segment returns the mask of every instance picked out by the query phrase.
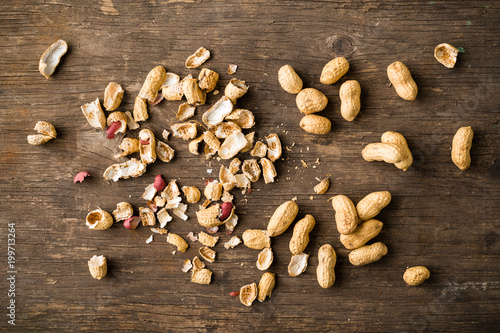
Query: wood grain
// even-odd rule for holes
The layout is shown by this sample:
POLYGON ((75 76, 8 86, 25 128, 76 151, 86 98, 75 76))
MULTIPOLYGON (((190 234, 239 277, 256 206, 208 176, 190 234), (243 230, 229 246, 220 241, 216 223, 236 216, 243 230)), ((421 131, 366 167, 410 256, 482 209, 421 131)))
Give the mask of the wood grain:
MULTIPOLYGON (((494 1, 191 1, 69 0, 37 1, 20 0, 0 2, 0 168, 2 240, 0 250, 6 254, 6 224, 16 222, 18 273, 16 327, 8 327, 4 315, 0 327, 22 331, 186 331, 209 332, 300 331, 439 331, 482 332, 498 330, 500 301, 500 150, 498 123, 500 118, 499 3, 494 1), (119 225, 104 231, 89 230, 84 223, 86 214, 98 206, 111 212, 119 201, 129 201, 136 209, 145 204, 140 196, 158 173, 183 185, 203 186, 209 167, 216 172, 223 162, 189 154, 186 142, 174 138, 168 142, 177 152, 172 163, 156 163, 140 178, 108 183, 101 178, 105 168, 116 161, 113 156, 120 139, 107 140, 104 133, 90 128, 79 109, 81 105, 102 96, 109 81, 120 82, 127 93, 119 110, 129 111, 149 70, 160 64, 181 76, 199 73, 184 67, 185 58, 204 45, 213 54, 205 66, 220 73, 219 91, 234 77, 245 80, 251 89, 237 104, 255 112, 257 139, 276 131, 285 147, 283 158, 275 163, 279 176, 275 184, 256 183, 250 196, 234 191, 240 220, 235 232, 239 236, 248 228, 265 228, 276 206, 296 196, 300 209, 298 219, 309 213, 317 219, 306 252, 311 254, 307 271, 294 279, 287 274, 291 228, 271 242, 276 259, 270 269, 278 279, 271 300, 245 307, 227 294, 261 278, 255 264, 258 252, 241 246, 226 251, 221 244, 230 238, 222 232, 215 263, 207 265, 214 273, 211 286, 194 285, 180 269, 183 259, 195 257, 200 244, 191 244, 187 252, 172 255, 173 247, 157 234, 152 244, 144 244, 151 232, 143 227, 131 232, 119 225), (350 265, 334 223, 329 197, 344 193, 356 203, 370 191, 390 190, 394 200, 377 216, 385 225, 377 240, 387 244, 390 253, 376 263, 361 268, 350 265), (298 125, 301 115, 296 109, 294 97, 281 89, 276 78, 279 67, 290 63, 308 87, 317 88, 329 97, 329 105, 320 114, 333 121, 332 133, 320 137, 305 133, 298 125), (366 144, 377 141, 387 129, 404 134, 416 161, 406 173, 382 162, 364 162, 360 153, 366 144), (386 66, 398 59, 407 65, 420 89, 416 101, 408 103, 397 96, 386 75, 386 66), (463 173, 450 160, 450 145, 457 128, 470 125, 474 130, 471 168, 463 173), (357 79, 362 87, 361 112, 353 123, 342 120, 337 89, 347 79, 357 79), (338 255, 335 286, 324 291, 316 282, 317 250, 323 243, 331 243, 338 255), (61 37, 70 47, 53 76, 47 80, 38 71, 39 57, 49 45, 61 37), (336 85, 326 86, 318 82, 323 65, 337 55, 347 56, 352 68, 336 85), (28 146, 26 139, 39 119, 55 124, 59 137, 42 146, 28 146), (462 49, 455 69, 447 69, 433 58, 433 48, 444 41, 462 49), (419 287, 407 287, 401 277, 406 267, 417 265, 429 266, 431 278, 419 287), (91 278, 86 261, 95 254, 108 257, 108 276, 100 282, 91 278), (325 195, 314 195, 313 188, 324 175, 331 175, 331 188, 325 195), (81 184, 72 184, 75 173, 86 169, 93 175, 81 184), (239 66, 235 75, 227 75, 227 66, 234 63, 239 66)), ((159 135, 174 122, 178 102, 164 102, 149 108, 150 119, 141 125, 159 135)), ((180 235, 203 230, 195 221, 196 205, 189 205, 187 222, 175 218, 167 229, 180 235)), ((219 96, 209 95, 206 105, 196 110, 196 120, 219 96)))

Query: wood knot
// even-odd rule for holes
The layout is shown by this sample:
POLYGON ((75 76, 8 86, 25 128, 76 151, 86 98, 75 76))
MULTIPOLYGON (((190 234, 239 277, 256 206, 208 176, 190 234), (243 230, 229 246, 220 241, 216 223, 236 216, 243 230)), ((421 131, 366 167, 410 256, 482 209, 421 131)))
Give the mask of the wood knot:
POLYGON ((352 54, 354 51, 354 47, 352 39, 346 36, 332 36, 327 38, 326 43, 327 41, 327 47, 332 50, 335 55, 338 56, 346 56, 352 54))

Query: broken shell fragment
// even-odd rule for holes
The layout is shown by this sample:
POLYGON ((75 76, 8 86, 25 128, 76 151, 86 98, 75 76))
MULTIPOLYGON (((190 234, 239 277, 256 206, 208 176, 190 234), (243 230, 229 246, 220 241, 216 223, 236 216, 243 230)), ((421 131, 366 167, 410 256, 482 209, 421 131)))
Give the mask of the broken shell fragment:
POLYGON ((213 106, 204 113, 202 117, 202 121, 208 126, 215 126, 221 123, 227 115, 231 114, 233 109, 233 105, 228 97, 224 96, 216 102, 213 106))
POLYGON ((242 242, 240 238, 237 236, 232 236, 230 240, 224 243, 224 247, 227 249, 233 248, 240 244, 242 242))
POLYGON ((180 81, 180 76, 174 73, 168 72, 166 74, 166 78, 161 88, 163 89, 163 88, 175 85, 179 83, 180 81))
POLYGON ((217 125, 211 129, 215 135, 218 139, 222 139, 226 138, 232 134, 236 133, 237 132, 241 132, 241 129, 236 123, 229 121, 225 122, 223 122, 217 125))
POLYGON ((240 152, 242 153, 250 151, 253 149, 253 145, 255 134, 255 132, 252 132, 245 135, 245 139, 247 140, 247 144, 240 152))
POLYGON ((142 222, 143 226, 154 226, 156 223, 156 218, 152 210, 148 207, 140 207, 139 210, 139 216, 142 222))
POLYGON ((167 237, 167 242, 177 247, 177 251, 184 252, 186 251, 189 245, 188 244, 182 237, 178 235, 173 233, 169 233, 167 237))
POLYGON ((259 161, 262 166, 262 171, 265 183, 267 184, 271 182, 274 182, 274 179, 277 175, 277 173, 273 163, 268 159, 267 158, 263 158, 259 161))
POLYGON ((242 174, 236 174, 235 177, 236 182, 236 186, 239 188, 246 189, 251 188, 251 182, 246 175, 242 174))
POLYGON ((214 90, 218 81, 219 77, 218 73, 207 68, 204 68, 200 71, 198 79, 200 88, 208 93, 214 90))
POLYGON ((292 255, 288 268, 289 275, 294 277, 299 275, 305 271, 307 267, 307 262, 309 255, 304 253, 300 253, 302 254, 292 255))
POLYGON ((210 51, 203 47, 200 47, 195 53, 191 55, 186 59, 185 66, 188 68, 196 68, 203 64, 205 61, 209 59, 210 55, 210 51))
POLYGON ((190 259, 186 259, 183 263, 182 268, 182 272, 187 273, 193 266, 190 259))
POLYGON ((179 199, 180 193, 176 180, 171 180, 164 190, 162 191, 161 196, 165 198, 169 201, 174 200, 178 197, 178 202, 180 202, 180 197, 179 199))
POLYGON ((158 158, 159 159, 163 162, 170 162, 174 156, 175 151, 167 144, 161 141, 156 140, 156 154, 158 158))
POLYGON ((41 134, 37 134, 35 135, 29 135, 27 136, 27 140, 30 145, 40 145, 44 144, 53 139, 52 137, 45 135, 41 134))
POLYGON ((117 83, 113 82, 110 82, 105 89, 103 105, 107 111, 112 111, 117 109, 122 101, 124 93, 124 91, 121 85, 117 83))
POLYGON ((204 269, 194 270, 192 275, 191 278, 191 282, 199 284, 210 284, 211 280, 212 273, 210 270, 203 268, 204 269))
POLYGON ((261 141, 257 141, 254 146, 252 150, 250 151, 250 155, 256 157, 261 157, 261 158, 266 156, 268 149, 267 145, 261 141))
POLYGON ((271 297, 272 290, 274 289, 275 283, 275 275, 274 273, 266 272, 262 276, 258 286, 258 297, 257 297, 260 302, 263 302, 266 298, 267 296, 271 297))
POLYGON ((257 293, 258 293, 257 289, 257 285, 254 281, 254 283, 243 286, 240 288, 240 292, 239 296, 241 303, 245 305, 246 306, 251 306, 253 302, 257 297, 257 293))
POLYGON ((133 115, 135 122, 146 121, 149 117, 147 110, 147 104, 145 99, 136 96, 134 104, 133 115))
POLYGON ((282 152, 282 148, 280 140, 277 134, 273 133, 265 137, 266 141, 267 141, 268 151, 268 158, 273 162, 274 162, 281 157, 282 152))
POLYGON ((155 137, 152 131, 148 129, 144 129, 139 132, 139 149, 141 160, 142 162, 147 164, 154 163, 156 159, 156 142, 155 137))
POLYGON ((238 66, 235 64, 229 64, 228 67, 228 74, 232 75, 233 74, 237 71, 238 66))
POLYGON ((241 162, 238 158, 234 158, 230 163, 228 170, 229 168, 229 170, 233 175, 237 173, 239 170, 241 163, 241 162))
POLYGON ((228 219, 223 222, 225 222, 226 234, 229 235, 233 232, 235 228, 238 223, 238 217, 235 213, 234 215, 234 209, 231 215, 228 219))
POLYGON ((57 137, 57 133, 54 126, 50 123, 43 121, 38 121, 35 126, 34 129, 36 131, 41 134, 48 136, 52 137, 50 138, 55 138, 57 137))
POLYGON ((268 235, 266 230, 251 229, 247 229, 242 235, 242 240, 243 238, 244 245, 252 249, 258 250, 262 250, 266 247, 270 247, 271 238, 268 235))
POLYGON ((99 230, 104 230, 110 228, 113 224, 113 217, 107 212, 99 208, 95 210, 90 212, 86 217, 86 224, 90 229, 99 230))
POLYGON ((162 90, 162 94, 166 100, 172 101, 176 101, 181 100, 184 95, 184 93, 181 85, 180 82, 175 83, 175 84, 163 87, 162 90))
POLYGON ((108 180, 118 181, 120 178, 125 179, 132 177, 138 177, 142 175, 146 170, 146 164, 134 158, 133 158, 128 161, 123 163, 118 164, 114 164, 107 168, 104 172, 103 177, 108 180))
POLYGON ((246 109, 235 109, 224 119, 229 120, 230 120, 237 124, 239 126, 244 129, 248 129, 254 126, 255 124, 255 120, 254 116, 252 112, 246 109))
POLYGON ((208 247, 214 247, 218 241, 219 239, 219 237, 212 236, 202 231, 198 235, 198 241, 202 244, 208 247))
POLYGON ((198 257, 199 256, 195 256, 192 261, 193 267, 193 271, 201 270, 202 269, 206 267, 205 263, 201 261, 198 257))
POLYGON ((199 201, 201 197, 201 195, 200 191, 197 187, 193 186, 186 186, 182 187, 182 190, 186 199, 188 203, 195 203, 199 201))
POLYGON ((444 43, 437 45, 434 51, 434 55, 437 60, 446 67, 449 68, 453 68, 455 65, 457 59, 458 53, 458 49, 449 44, 445 43, 444 43))
POLYGON ((224 159, 229 159, 233 157, 241 150, 247 146, 248 142, 244 134, 240 132, 236 132, 225 139, 220 147, 219 152, 219 156, 224 159))
POLYGON ((203 139, 206 144, 205 147, 205 154, 207 159, 211 158, 214 154, 218 152, 220 148, 220 142, 211 131, 205 131, 203 135, 203 139))
POLYGON ((122 152, 118 154, 115 155, 115 158, 120 158, 133 153, 139 152, 139 140, 134 138, 124 138, 118 147, 118 148, 122 150, 122 152))
POLYGON ((183 79, 181 82, 182 91, 187 100, 187 104, 188 103, 195 106, 205 104, 206 98, 206 93, 200 89, 197 79, 188 78, 190 79, 183 79))
POLYGON ((318 194, 325 194, 329 187, 330 179, 327 177, 319 182, 314 188, 314 192, 318 194))
POLYGON ((196 123, 186 122, 182 123, 178 123, 174 124, 171 126, 172 132, 173 137, 180 138, 184 139, 182 140, 187 140, 195 138, 197 133, 197 127, 196 123))
POLYGON ((205 188, 204 193, 205 197, 209 200, 216 201, 220 200, 221 194, 222 196, 223 187, 221 183, 217 180, 213 180, 215 181, 208 182, 208 183, 205 188))
POLYGON ((258 255, 258 259, 256 263, 257 268, 260 270, 267 270, 271 265, 273 261, 273 253, 271 248, 269 247, 265 247, 258 255))
POLYGON ((68 48, 67 43, 63 40, 58 40, 49 47, 43 54, 40 59, 39 66, 39 72, 43 75, 48 79, 54 72, 59 63, 62 56, 67 52, 68 48))
POLYGON ((195 113, 196 107, 191 105, 187 103, 184 103, 180 105, 177 112, 176 117, 179 121, 184 121, 192 117, 195 113))
POLYGON ((248 90, 248 86, 245 85, 245 81, 239 80, 234 78, 232 79, 231 79, 229 84, 226 86, 224 94, 230 99, 233 104, 236 104, 237 99, 238 99, 244 95, 245 95, 248 90))
POLYGON ((85 105, 81 106, 82 111, 88 122, 92 127, 101 129, 102 131, 106 125, 106 118, 102 109, 98 97, 96 100, 92 102, 84 104, 85 105))
POLYGON ((252 182, 254 182, 258 181, 259 177, 260 177, 261 171, 260 167, 256 159, 252 159, 250 160, 245 160, 243 163, 241 168, 246 177, 252 182))
POLYGON ((218 226, 224 224, 224 221, 219 220, 219 218, 221 211, 220 206, 219 204, 215 204, 206 209, 202 209, 196 212, 198 222, 201 226, 209 228, 218 226))
POLYGON ((117 204, 117 208, 112 212, 115 221, 122 221, 128 219, 133 216, 133 209, 132 207, 129 203, 125 202, 121 202, 117 204))
POLYGON ((120 123, 119 124, 119 128, 118 126, 114 131, 114 133, 108 133, 108 138, 113 138, 115 133, 125 133, 125 132, 127 128, 127 116, 122 112, 117 111, 110 114, 107 119, 107 124, 109 128, 110 126, 116 122, 120 123), (109 135, 112 134, 111 136, 109 135))
POLYGON ((142 196, 143 199, 147 201, 153 200, 154 196, 155 196, 157 191, 154 185, 154 182, 153 184, 149 184, 145 189, 145 191, 142 196))
POLYGON ((107 274, 107 262, 106 257, 102 256, 103 255, 99 256, 94 255, 88 262, 89 271, 93 278, 100 280, 106 276, 107 274))
POLYGON ((134 130, 139 128, 140 127, 139 124, 136 123, 130 111, 126 111, 125 114, 127 118, 127 126, 130 130, 134 130))
POLYGON ((160 227, 163 228, 167 225, 168 222, 172 221, 172 217, 165 208, 163 208, 157 212, 157 217, 160 224, 160 227))
POLYGON ((144 83, 138 95, 138 97, 146 100, 152 104, 156 99, 159 91, 166 79, 166 69, 162 66, 157 66, 151 70, 148 74, 144 83))
POLYGON ((203 134, 198 137, 192 140, 188 145, 188 149, 191 154, 195 155, 199 155, 199 143, 204 140, 204 136, 203 134))
POLYGON ((216 255, 216 251, 208 247, 203 247, 199 249, 199 254, 200 254, 202 258, 211 263, 212 263, 215 261, 216 255))
POLYGON ((222 164, 220 170, 219 174, 219 178, 225 191, 229 191, 234 188, 236 184, 236 180, 233 174, 223 165, 222 164))

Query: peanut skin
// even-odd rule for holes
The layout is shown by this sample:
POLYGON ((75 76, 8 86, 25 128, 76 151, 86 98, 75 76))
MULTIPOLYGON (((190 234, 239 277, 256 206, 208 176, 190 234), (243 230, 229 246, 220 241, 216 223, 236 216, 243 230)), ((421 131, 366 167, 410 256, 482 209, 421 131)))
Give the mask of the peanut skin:
POLYGON ((356 206, 357 211, 359 217, 361 221, 365 221, 371 219, 380 213, 380 211, 390 203, 391 199, 391 195, 389 191, 382 191, 378 192, 374 192, 369 194, 362 199, 356 206))
POLYGON ((343 83, 340 88, 339 92, 339 96, 341 100, 341 106, 340 108, 342 117, 348 121, 353 121, 359 113, 360 109, 360 100, 361 88, 357 80, 348 80, 343 83))
POLYGON ((347 235, 340 235, 340 240, 343 245, 347 249, 351 250, 359 248, 366 244, 367 242, 377 236, 380 232, 383 226, 383 222, 373 219, 364 222, 358 226, 356 230, 352 233, 347 235))
POLYGON ((461 127, 456 133, 453 139, 451 156, 454 163, 458 168, 463 171, 469 168, 471 163, 470 151, 472 143, 473 135, 473 129, 469 126, 467 127, 461 127))
POLYGON ((335 272, 334 270, 336 262, 337 257, 335 251, 332 246, 328 244, 323 244, 320 248, 318 252, 318 266, 316 271, 317 275, 317 279, 319 284, 322 288, 330 288, 334 284, 335 280, 335 272))
POLYGON ((300 220, 295 224, 292 237, 289 244, 289 248, 292 254, 299 254, 303 252, 307 246, 309 242, 309 234, 315 226, 315 220, 313 216, 308 214, 304 218, 300 220))
POLYGON ((387 74, 390 81, 394 87, 398 95, 402 98, 409 101, 415 100, 418 92, 418 88, 412 77, 410 72, 406 66, 402 62, 396 61, 388 66, 387 70, 387 74))
POLYGON ((355 266, 361 266, 375 262, 379 260, 389 252, 387 248, 382 242, 378 242, 373 244, 364 246, 354 250, 349 254, 349 261, 355 266))
POLYGON ((430 277, 430 272, 426 267, 422 266, 413 266, 415 267, 408 268, 405 272, 403 276, 404 281, 409 285, 412 286, 418 285, 422 283, 430 277))
POLYGON ((349 234, 355 231, 358 224, 358 217, 356 209, 354 205, 350 199, 346 196, 342 195, 338 195, 332 198, 332 206, 336 213, 335 217, 337 228, 340 234, 349 234))

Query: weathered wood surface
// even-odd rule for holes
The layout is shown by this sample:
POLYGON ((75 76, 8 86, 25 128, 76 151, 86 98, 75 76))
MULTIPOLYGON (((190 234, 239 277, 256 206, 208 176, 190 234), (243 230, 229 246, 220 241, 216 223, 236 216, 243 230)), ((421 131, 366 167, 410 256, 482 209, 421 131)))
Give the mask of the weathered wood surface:
MULTIPOLYGON (((499 96, 500 67, 498 42, 500 15, 498 1, 234 1, 33 1, 18 0, 0 3, 0 101, 1 252, 5 265, 7 223, 16 223, 18 280, 16 298, 18 331, 220 331, 458 331, 463 332, 496 331, 499 326, 500 293, 499 232, 500 221, 499 96), (235 194, 240 222, 234 234, 240 235, 248 228, 265 228, 270 215, 281 202, 297 196, 301 216, 309 212, 318 220, 306 252, 311 254, 307 271, 296 279, 287 275, 291 229, 271 242, 276 258, 270 270, 278 275, 272 300, 245 307, 227 293, 238 290, 241 285, 259 280, 262 273, 255 268, 256 251, 240 246, 227 252, 221 244, 229 238, 222 233, 216 262, 207 266, 215 272, 211 286, 194 285, 180 269, 182 261, 197 254, 198 245, 192 244, 186 253, 172 255, 173 248, 157 235, 150 246, 144 243, 151 233, 143 227, 131 232, 118 225, 104 231, 91 231, 84 225, 85 214, 98 206, 111 212, 119 201, 130 201, 136 209, 145 203, 139 196, 158 172, 182 185, 203 186, 208 167, 217 171, 221 163, 188 154, 186 142, 174 138, 168 142, 177 150, 172 163, 155 163, 143 177, 111 184, 102 179, 102 172, 111 163, 119 139, 108 141, 102 132, 89 128, 79 106, 101 96, 109 81, 121 82, 127 92, 120 110, 132 110, 134 98, 149 70, 159 64, 180 75, 199 73, 184 67, 185 58, 202 45, 213 53, 206 66, 221 73, 220 90, 233 77, 244 79, 251 88, 238 104, 255 112, 257 138, 276 131, 287 148, 277 166, 279 177, 275 184, 256 183, 252 195, 235 194), (391 190, 393 201, 379 216, 385 226, 377 239, 388 245, 389 254, 377 263, 356 268, 347 261, 348 252, 340 244, 328 198, 336 194, 346 194, 356 202, 367 193, 379 190, 391 190), (333 132, 319 138, 301 131, 294 96, 282 91, 277 82, 277 69, 288 62, 302 77, 306 86, 318 88, 330 98, 328 108, 320 113, 333 121, 333 132), (329 87, 318 83, 322 66, 337 54, 347 56, 352 68, 343 79, 358 79, 362 88, 362 111, 352 124, 340 118, 338 92, 340 82, 329 87), (375 142, 386 129, 404 133, 416 160, 407 173, 381 162, 365 162, 359 153, 367 143, 375 142), (398 97, 386 77, 386 66, 397 59, 406 63, 419 87, 417 101, 407 102, 398 97), (451 138, 459 127, 468 125, 474 129, 471 168, 463 173, 450 161, 451 138), (333 245, 338 254, 337 281, 331 289, 321 290, 316 281, 317 249, 326 242, 333 245), (49 81, 38 73, 38 59, 45 49, 59 37, 67 41, 70 49, 49 81), (43 146, 29 146, 25 139, 38 119, 54 123, 60 136, 43 146), (454 70, 445 68, 433 58, 433 48, 443 41, 464 49, 454 70), (401 278, 406 266, 425 265, 431 269, 431 278, 420 287, 407 287, 401 278), (93 254, 104 254, 109 260, 109 275, 99 282, 90 277, 86 262, 93 254), (315 178, 331 174, 332 186, 326 195, 311 198, 315 178), (81 184, 72 184, 73 176, 84 169, 94 176, 81 184), (239 66, 235 76, 226 73, 230 62, 239 66)), ((150 108, 150 120, 141 125, 159 135, 174 122, 178 102, 165 102, 150 108)), ((167 229, 184 236, 190 231, 203 230, 195 221, 196 205, 190 205, 187 223, 175 218, 167 229)), ((10 329, 5 314, 6 302, 2 301, 1 329, 10 329)), ((1 295, 5 301, 7 286, 3 272, 1 295)), ((209 107, 197 109, 196 120, 209 107)), ((209 95, 209 104, 219 97, 209 95)))

